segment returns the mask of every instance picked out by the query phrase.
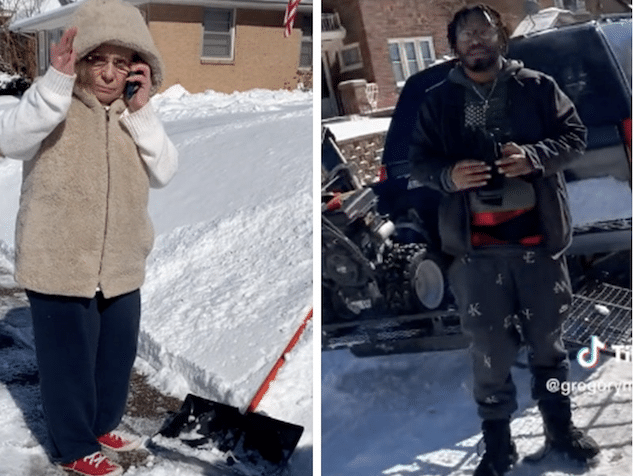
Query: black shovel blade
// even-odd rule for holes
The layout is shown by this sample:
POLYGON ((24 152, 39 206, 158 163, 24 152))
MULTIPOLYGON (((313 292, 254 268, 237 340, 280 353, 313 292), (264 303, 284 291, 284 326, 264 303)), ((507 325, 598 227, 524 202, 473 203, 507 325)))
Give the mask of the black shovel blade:
POLYGON ((210 442, 222 452, 232 451, 239 459, 244 459, 256 464, 261 460, 277 465, 283 465, 287 463, 303 432, 303 427, 256 413, 243 414, 235 407, 188 394, 180 410, 168 418, 159 431, 162 436, 181 439, 183 443, 196 447, 210 442))

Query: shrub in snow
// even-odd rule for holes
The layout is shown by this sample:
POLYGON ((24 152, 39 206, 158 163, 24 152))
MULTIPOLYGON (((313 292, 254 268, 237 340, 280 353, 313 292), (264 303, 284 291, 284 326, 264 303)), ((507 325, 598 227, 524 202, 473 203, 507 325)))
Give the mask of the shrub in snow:
POLYGON ((31 82, 21 76, 15 75, 9 75, 5 73, 0 73, 0 95, 5 95, 20 96, 31 86, 31 82))

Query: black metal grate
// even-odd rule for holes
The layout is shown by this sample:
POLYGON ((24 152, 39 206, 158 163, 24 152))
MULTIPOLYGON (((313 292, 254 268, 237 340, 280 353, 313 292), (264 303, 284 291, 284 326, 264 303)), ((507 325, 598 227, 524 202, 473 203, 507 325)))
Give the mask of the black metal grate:
POLYGON ((572 308, 569 316, 564 323, 563 332, 563 337, 567 344, 574 346, 588 346, 592 336, 596 336, 601 342, 607 344, 608 348, 615 345, 632 345, 632 290, 600 282, 594 282, 586 285, 573 297, 572 308))

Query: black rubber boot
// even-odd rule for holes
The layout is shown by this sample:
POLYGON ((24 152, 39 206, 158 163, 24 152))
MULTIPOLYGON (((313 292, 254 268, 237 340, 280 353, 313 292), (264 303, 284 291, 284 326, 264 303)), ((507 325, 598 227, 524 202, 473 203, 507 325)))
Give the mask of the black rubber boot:
POLYGON ((595 440, 576 427, 572 424, 570 400, 567 396, 562 398, 542 400, 538 404, 544 423, 544 430, 546 438, 546 446, 563 453, 572 459, 585 462, 597 455, 600 451, 599 446, 595 440))
POLYGON ((511 440, 510 425, 509 420, 484 420, 482 424, 483 436, 485 444, 485 452, 479 464, 474 473, 474 476, 500 476, 506 473, 518 458, 515 446, 511 440))

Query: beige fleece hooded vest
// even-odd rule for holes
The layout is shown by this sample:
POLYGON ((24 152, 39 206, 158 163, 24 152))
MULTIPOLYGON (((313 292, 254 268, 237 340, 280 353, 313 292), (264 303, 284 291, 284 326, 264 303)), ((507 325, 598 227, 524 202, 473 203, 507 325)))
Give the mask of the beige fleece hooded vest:
MULTIPOLYGON (((23 179, 16 231, 16 280, 23 287, 40 293, 66 296, 93 297, 99 287, 107 299, 138 289, 142 284, 145 276, 145 262, 153 243, 153 230, 148 213, 149 177, 132 137, 118 120, 126 105, 119 99, 106 110, 93 95, 76 86, 67 118, 44 141, 35 157, 23 165, 23 179)), ((74 22, 79 28, 75 43, 79 59, 103 43, 119 44, 137 51, 151 65, 153 86, 161 85, 162 64, 138 9, 117 0, 89 0, 78 10, 74 22)))

